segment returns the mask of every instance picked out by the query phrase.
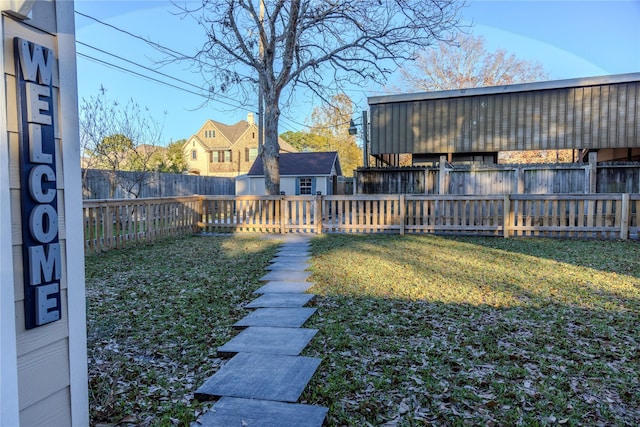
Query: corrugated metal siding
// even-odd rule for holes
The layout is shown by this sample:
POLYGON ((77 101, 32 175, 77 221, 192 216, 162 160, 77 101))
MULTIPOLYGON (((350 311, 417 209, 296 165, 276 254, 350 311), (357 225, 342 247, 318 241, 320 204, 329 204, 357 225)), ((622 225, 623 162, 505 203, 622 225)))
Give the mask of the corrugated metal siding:
POLYGON ((546 89, 527 92, 505 93, 371 104, 371 154, 404 153, 431 153, 486 152, 520 150, 624 148, 640 146, 640 80, 635 82, 613 83, 582 87, 546 89))

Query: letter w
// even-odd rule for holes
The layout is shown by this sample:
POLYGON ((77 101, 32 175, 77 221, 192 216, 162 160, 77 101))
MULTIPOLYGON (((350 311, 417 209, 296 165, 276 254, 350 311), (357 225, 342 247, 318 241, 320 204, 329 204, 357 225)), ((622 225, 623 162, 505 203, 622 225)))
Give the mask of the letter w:
POLYGON ((23 39, 17 38, 17 46, 19 53, 22 72, 25 80, 32 81, 45 85, 49 85, 51 83, 54 60, 54 55, 52 50, 45 47, 33 44, 23 39), (32 45, 33 49, 30 48, 32 45))

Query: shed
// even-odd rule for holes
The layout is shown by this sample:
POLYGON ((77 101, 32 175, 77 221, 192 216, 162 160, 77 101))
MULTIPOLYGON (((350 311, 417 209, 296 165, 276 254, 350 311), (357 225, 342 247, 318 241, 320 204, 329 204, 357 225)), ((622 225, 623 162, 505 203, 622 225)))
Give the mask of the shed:
POLYGON ((436 163, 441 155, 447 155, 450 162, 495 163, 498 151, 575 149, 582 152, 597 151, 599 160, 640 161, 640 72, 617 75, 456 90, 368 97, 371 115, 370 154, 376 158, 378 164, 394 165, 394 160, 404 153, 413 154, 413 165, 436 163))
MULTIPOLYGON (((319 192, 324 195, 331 195, 336 193, 338 182, 338 177, 342 175, 339 159, 337 152, 304 152, 300 153, 280 153, 280 189, 287 195, 314 195, 319 192)), ((264 172, 262 159, 260 155, 255 161, 247 174, 236 178, 236 195, 265 195, 264 172)))

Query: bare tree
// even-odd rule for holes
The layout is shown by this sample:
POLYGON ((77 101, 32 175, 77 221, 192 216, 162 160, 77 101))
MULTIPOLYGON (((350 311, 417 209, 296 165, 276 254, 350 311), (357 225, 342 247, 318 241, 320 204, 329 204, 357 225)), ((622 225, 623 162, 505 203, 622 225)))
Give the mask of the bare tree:
POLYGON ((99 95, 81 101, 79 118, 80 124, 80 137, 84 172, 83 177, 83 185, 86 189, 87 170, 92 169, 101 169, 109 171, 110 189, 110 197, 114 197, 116 189, 120 187, 132 196, 137 197, 142 186, 157 167, 157 161, 162 125, 147 114, 146 110, 132 100, 123 105, 107 98, 105 89, 101 88, 99 95), (122 171, 135 171, 139 174, 123 174, 122 171))
POLYGON ((410 90, 423 91, 434 91, 493 86, 538 81, 549 78, 540 63, 519 59, 502 49, 492 52, 488 50, 486 40, 481 37, 476 37, 459 33, 454 43, 439 43, 438 49, 424 50, 411 67, 401 69, 402 80, 410 90))
POLYGON ((450 41, 459 24, 459 10, 464 4, 456 0, 360 0, 342 1, 320 0, 203 0, 202 6, 196 10, 181 8, 183 14, 194 17, 206 33, 207 40, 194 58, 173 58, 193 61, 203 74, 210 77, 212 99, 218 93, 234 89, 251 93, 257 86, 264 102, 263 125, 265 140, 261 153, 265 167, 265 186, 268 194, 279 194, 279 161, 278 126, 283 100, 290 99, 297 88, 305 88, 326 101, 337 91, 344 91, 345 86, 365 82, 383 83, 387 76, 406 60, 414 59, 417 53, 437 41, 450 41))

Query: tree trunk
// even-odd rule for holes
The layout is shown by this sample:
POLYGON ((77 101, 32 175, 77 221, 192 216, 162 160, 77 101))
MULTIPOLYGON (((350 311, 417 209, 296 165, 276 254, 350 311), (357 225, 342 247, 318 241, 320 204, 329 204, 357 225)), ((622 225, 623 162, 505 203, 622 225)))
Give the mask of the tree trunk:
POLYGON ((280 112, 277 99, 273 96, 265 96, 265 102, 264 115, 265 113, 264 128, 265 138, 264 147, 261 154, 263 162, 265 178, 265 189, 266 195, 280 195, 280 177, 279 156, 278 127, 280 112))

